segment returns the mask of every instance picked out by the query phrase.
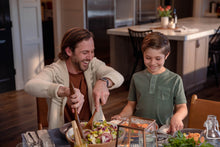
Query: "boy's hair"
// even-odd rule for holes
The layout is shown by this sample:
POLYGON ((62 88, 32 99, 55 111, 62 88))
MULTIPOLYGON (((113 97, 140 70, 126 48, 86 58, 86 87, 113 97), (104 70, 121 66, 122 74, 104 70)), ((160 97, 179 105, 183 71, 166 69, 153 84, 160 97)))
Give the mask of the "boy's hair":
POLYGON ((76 28, 72 28, 67 31, 64 35, 61 43, 61 51, 58 56, 60 60, 66 60, 70 57, 66 54, 65 50, 68 46, 70 48, 72 52, 74 52, 77 45, 79 43, 84 40, 88 40, 92 37, 94 40, 94 35, 91 33, 93 32, 91 32, 86 29, 75 27, 76 28))
POLYGON ((148 49, 149 49, 149 48, 158 50, 162 49, 162 53, 166 56, 170 51, 170 44, 168 38, 163 34, 159 32, 152 32, 145 36, 145 38, 143 40, 141 50, 142 48, 142 53, 148 49))

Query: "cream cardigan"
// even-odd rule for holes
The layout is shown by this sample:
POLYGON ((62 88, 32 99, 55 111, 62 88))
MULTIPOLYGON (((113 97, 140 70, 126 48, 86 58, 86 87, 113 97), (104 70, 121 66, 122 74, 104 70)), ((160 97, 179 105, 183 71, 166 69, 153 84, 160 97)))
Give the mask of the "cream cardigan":
MULTIPOLYGON (((36 97, 43 97, 47 98, 48 106, 48 119, 49 129, 58 128, 64 125, 64 108, 66 104, 67 98, 68 97, 58 97, 57 93, 59 86, 64 86, 69 87, 69 76, 65 61, 59 60, 58 61, 53 63, 53 64, 47 66, 34 78, 28 81, 25 86, 25 91, 30 94, 36 97)), ((88 96, 90 107, 91 112, 94 112, 95 108, 95 103, 92 95, 92 91, 97 79, 104 77, 111 79, 114 84, 110 89, 113 89, 118 87, 122 84, 124 80, 123 76, 112 68, 108 66, 106 66, 104 62, 101 61, 94 57, 91 62, 90 61, 89 67, 84 73, 88 89, 88 96)), ((104 120, 105 118, 102 110, 100 105, 100 110, 95 116, 94 120, 104 120)))

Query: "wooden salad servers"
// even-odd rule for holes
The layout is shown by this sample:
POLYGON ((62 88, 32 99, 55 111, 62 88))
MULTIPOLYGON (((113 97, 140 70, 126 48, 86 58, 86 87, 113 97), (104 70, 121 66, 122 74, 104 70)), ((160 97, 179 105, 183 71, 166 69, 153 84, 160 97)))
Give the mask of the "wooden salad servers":
POLYGON ((92 129, 93 124, 93 120, 95 115, 97 111, 96 108, 92 116, 84 128, 85 129, 92 129))
POLYGON ((72 127, 74 132, 74 136, 75 140, 74 147, 76 146, 77 147, 87 147, 87 144, 85 144, 81 137, 79 130, 79 129, 75 120, 73 120, 72 123, 72 127))
MULTIPOLYGON (((85 138, 82 127, 80 123, 79 114, 78 116, 77 110, 78 109, 74 108, 75 114, 75 120, 79 130, 79 132, 82 138, 85 139, 85 138)), ((74 86, 72 82, 71 81, 70 89, 71 95, 75 93, 74 86)))

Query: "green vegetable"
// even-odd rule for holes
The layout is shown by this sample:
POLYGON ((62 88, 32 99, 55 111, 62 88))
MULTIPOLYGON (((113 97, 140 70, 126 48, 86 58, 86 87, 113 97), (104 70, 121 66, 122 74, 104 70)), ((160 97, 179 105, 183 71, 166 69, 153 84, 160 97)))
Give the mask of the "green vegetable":
MULTIPOLYGON (((182 132, 178 131, 177 134, 177 136, 175 138, 173 137, 168 138, 168 142, 167 144, 163 144, 164 147, 196 147, 198 146, 194 140, 193 138, 187 139, 182 132)), ((205 142, 201 144, 200 147, 214 147, 214 146, 206 142, 205 142)), ((198 141, 198 145, 199 144, 202 142, 198 141)))

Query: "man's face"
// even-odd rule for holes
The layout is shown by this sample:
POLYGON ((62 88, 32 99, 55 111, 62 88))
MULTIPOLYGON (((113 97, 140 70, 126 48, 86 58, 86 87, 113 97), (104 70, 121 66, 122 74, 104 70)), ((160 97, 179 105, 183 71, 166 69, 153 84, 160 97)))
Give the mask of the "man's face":
POLYGON ((71 57, 70 55, 71 61, 74 67, 78 72, 82 72, 87 70, 90 62, 93 59, 94 55, 94 43, 93 38, 88 39, 90 40, 84 40, 77 44, 75 50, 72 55, 71 57))

